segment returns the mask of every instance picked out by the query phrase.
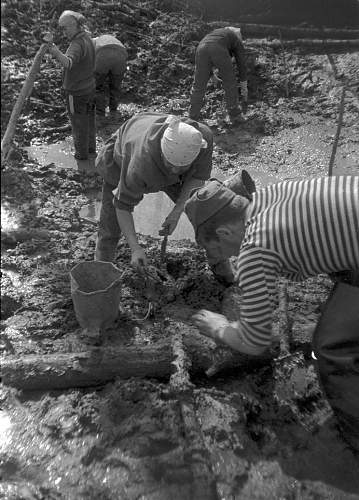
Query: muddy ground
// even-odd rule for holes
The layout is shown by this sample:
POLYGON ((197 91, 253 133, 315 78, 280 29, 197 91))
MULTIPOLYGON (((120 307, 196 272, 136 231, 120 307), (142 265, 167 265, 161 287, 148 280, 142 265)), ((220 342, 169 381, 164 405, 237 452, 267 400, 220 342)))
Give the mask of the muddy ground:
MULTIPOLYGON (((196 366, 194 356, 185 392, 173 377, 117 379, 96 387, 27 392, 5 385, 1 385, 0 498, 10 499, 141 499, 145 500, 190 499, 359 499, 358 461, 342 440, 331 411, 319 387, 310 345, 311 329, 333 284, 326 275, 300 283, 288 283, 290 331, 284 334, 279 312, 274 327, 274 355, 267 363, 217 372, 212 378, 196 366)), ((43 165, 30 159, 21 147, 64 140, 69 132, 57 130, 67 123, 59 91, 60 71, 48 57, 17 127, 16 148, 2 170, 1 353, 4 359, 34 355, 75 353, 94 349, 77 323, 71 298, 69 272, 77 262, 93 260, 97 226, 79 216, 81 208, 100 191, 100 179, 83 179, 76 171, 53 164, 43 165)), ((358 173, 359 142, 358 53, 344 48, 329 52, 325 47, 274 48, 264 40, 247 39, 250 100, 245 124, 230 129, 224 120, 223 91, 209 84, 204 118, 215 134, 214 167, 228 176, 246 167, 260 186, 279 179, 300 179, 327 173, 335 133, 342 86, 346 85, 343 125, 333 172, 358 173)), ((130 63, 123 87, 123 98, 116 117, 111 117, 98 131, 99 146, 122 122, 138 110, 159 110, 181 114, 187 111, 196 42, 210 29, 202 20, 178 13, 165 13, 152 9, 151 16, 139 13, 133 26, 124 23, 115 16, 82 2, 94 34, 107 30, 119 35, 129 49, 130 63)), ((200 307, 221 311, 229 293, 211 276, 203 252, 190 240, 168 242, 167 279, 157 288, 147 289, 129 267, 129 250, 121 239, 115 263, 125 273, 119 317, 103 335, 102 346, 115 349, 123 346, 142 348, 167 342, 175 349, 179 331, 197 339, 198 349, 215 349, 194 330, 189 317, 200 307), (153 302, 153 312, 145 319, 149 301, 153 302)), ((33 1, 19 14, 19 3, 13 0, 5 11, 3 36, 4 62, 9 74, 3 85, 2 124, 6 123, 38 43, 32 27, 35 18, 38 32, 49 27, 48 18, 57 16, 56 3, 43 2, 41 11, 33 1)), ((159 267, 160 239, 141 235, 140 242, 145 246, 152 265, 159 267)), ((79 8, 79 2, 68 2, 67 8, 79 8)), ((226 301, 226 312, 231 315, 230 302, 226 301)))

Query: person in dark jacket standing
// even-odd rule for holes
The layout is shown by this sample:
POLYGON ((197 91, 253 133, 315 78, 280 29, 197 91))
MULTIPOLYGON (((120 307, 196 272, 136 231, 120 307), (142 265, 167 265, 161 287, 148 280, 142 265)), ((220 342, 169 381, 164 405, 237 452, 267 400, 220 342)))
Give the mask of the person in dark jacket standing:
POLYGON ((95 45, 96 59, 95 73, 96 81, 96 111, 97 117, 104 117, 106 106, 108 101, 110 112, 115 112, 119 103, 119 99, 122 81, 126 70, 127 52, 125 47, 118 39, 111 35, 103 35, 93 39, 95 45))
POLYGON ((94 171, 94 160, 96 156, 95 97, 95 50, 93 42, 89 34, 85 30, 85 19, 83 15, 67 9, 59 16, 59 25, 63 30, 66 37, 70 40, 70 44, 65 54, 52 42, 52 35, 46 34, 44 38, 49 44, 49 51, 60 63, 64 67, 63 82, 67 109, 71 123, 76 159, 79 171, 86 172, 94 171))
POLYGON ((205 36, 200 42, 196 50, 195 63, 195 70, 194 81, 190 101, 190 107, 189 112, 190 118, 197 120, 199 119, 207 84, 214 69, 218 69, 218 73, 224 87, 227 108, 230 120, 235 121, 239 119, 241 115, 236 77, 233 70, 232 57, 234 57, 238 68, 240 82, 241 96, 244 102, 247 102, 248 97, 245 52, 240 29, 232 27, 225 27, 213 31, 205 36))

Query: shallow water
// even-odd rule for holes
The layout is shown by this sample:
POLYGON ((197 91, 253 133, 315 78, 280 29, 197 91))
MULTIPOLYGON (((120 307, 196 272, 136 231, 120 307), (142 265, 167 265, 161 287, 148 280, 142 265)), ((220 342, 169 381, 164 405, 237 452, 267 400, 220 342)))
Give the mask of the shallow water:
POLYGON ((76 169, 76 162, 73 156, 73 147, 72 138, 70 136, 64 140, 53 144, 35 144, 23 149, 28 152, 29 158, 37 161, 42 166, 53 163, 59 167, 76 169))

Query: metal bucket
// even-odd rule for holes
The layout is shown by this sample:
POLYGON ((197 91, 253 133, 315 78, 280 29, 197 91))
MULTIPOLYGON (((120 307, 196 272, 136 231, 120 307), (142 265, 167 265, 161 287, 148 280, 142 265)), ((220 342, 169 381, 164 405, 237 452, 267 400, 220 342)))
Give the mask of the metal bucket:
POLYGON ((98 333, 115 321, 118 315, 121 290, 121 278, 122 274, 116 266, 109 262, 95 261, 89 261, 80 263, 74 266, 70 272, 71 286, 71 294, 74 306, 76 317, 81 327, 92 333, 98 333))

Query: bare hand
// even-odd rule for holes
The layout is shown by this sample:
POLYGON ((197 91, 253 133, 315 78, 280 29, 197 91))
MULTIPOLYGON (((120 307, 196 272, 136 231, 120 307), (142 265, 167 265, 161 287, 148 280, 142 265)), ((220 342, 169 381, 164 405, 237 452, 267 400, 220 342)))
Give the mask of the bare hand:
POLYGON ((162 225, 162 227, 159 232, 159 235, 163 236, 172 234, 177 226, 180 217, 182 212, 180 211, 175 207, 169 214, 166 218, 162 225))
POLYGON ((42 38, 45 43, 53 43, 53 34, 51 32, 47 32, 43 34, 42 38))
POLYGON ((133 251, 131 257, 131 265, 136 268, 139 269, 147 266, 148 262, 147 263, 147 258, 145 252, 140 246, 139 248, 133 251))
POLYGON ((220 314, 216 313, 206 310, 201 310, 191 317, 193 321, 202 334, 210 338, 219 343, 223 343, 223 338, 225 329, 230 325, 226 317, 220 314))

